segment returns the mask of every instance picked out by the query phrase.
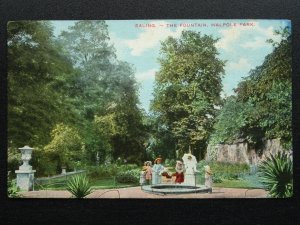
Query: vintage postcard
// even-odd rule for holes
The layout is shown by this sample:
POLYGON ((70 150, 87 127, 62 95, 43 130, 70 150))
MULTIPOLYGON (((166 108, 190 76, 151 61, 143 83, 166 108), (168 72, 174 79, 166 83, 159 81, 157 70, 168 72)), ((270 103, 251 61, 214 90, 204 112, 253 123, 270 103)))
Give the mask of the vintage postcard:
POLYGON ((293 196, 292 106, 292 65, 291 22, 287 20, 253 20, 249 19, 215 20, 166 19, 162 20, 78 20, 8 21, 7 29, 8 68, 7 72, 8 120, 8 188, 7 193, 9 198, 128 198, 132 199, 148 198, 159 199, 184 198, 288 198, 293 196))

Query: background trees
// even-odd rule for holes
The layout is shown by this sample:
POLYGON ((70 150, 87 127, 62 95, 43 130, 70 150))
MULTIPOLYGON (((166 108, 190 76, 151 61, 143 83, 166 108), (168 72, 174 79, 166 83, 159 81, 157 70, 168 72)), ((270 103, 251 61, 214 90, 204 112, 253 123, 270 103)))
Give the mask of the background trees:
POLYGON ((171 130, 172 134, 176 140, 176 147, 180 155, 191 146, 194 153, 198 156, 200 155, 200 149, 204 149, 210 132, 215 114, 215 107, 219 105, 221 100, 220 95, 222 87, 221 80, 221 76, 224 72, 224 62, 217 58, 218 54, 217 50, 214 45, 217 40, 209 36, 191 31, 183 31, 181 37, 177 39, 170 37, 162 43, 160 61, 161 67, 156 76, 156 83, 154 96, 154 100, 152 104, 152 109, 157 112, 166 129, 171 130))
POLYGON ((117 60, 114 47, 108 43, 109 35, 105 21, 79 21, 67 31, 62 32, 60 39, 75 66, 79 69, 80 75, 73 85, 79 88, 74 89, 73 95, 76 96, 77 105, 80 110, 80 114, 86 119, 86 130, 85 137, 88 141, 86 145, 87 152, 90 152, 90 160, 96 155, 100 156, 100 160, 111 159, 116 159, 120 157, 128 158, 129 161, 139 161, 143 151, 142 144, 142 139, 143 130, 141 115, 138 107, 137 86, 134 75, 134 71, 128 63, 117 60), (112 126, 114 129, 106 128, 112 126))
POLYGON ((268 41, 274 46, 273 52, 267 56, 262 64, 249 72, 249 76, 239 83, 235 95, 222 100, 220 94, 222 87, 221 81, 225 62, 218 58, 218 52, 214 45, 218 39, 192 31, 183 31, 179 38, 170 37, 162 42, 159 60, 160 69, 156 75, 154 98, 149 115, 140 109, 137 93, 138 89, 132 65, 117 59, 114 48, 109 42, 109 34, 105 21, 79 21, 61 33, 60 37, 54 37, 50 22, 38 21, 20 21, 8 23, 8 162, 9 170, 15 170, 19 164, 17 148, 26 144, 35 147, 32 164, 43 176, 60 172, 60 167, 64 164, 73 170, 76 161, 89 165, 120 160, 136 163, 152 159, 160 155, 165 158, 174 159, 190 149, 200 160, 204 155, 207 143, 230 143, 239 138, 245 139, 250 143, 257 144, 263 138, 280 138, 287 148, 291 148, 291 40, 288 28, 276 33, 282 36, 281 42, 268 41))
POLYGON ((239 83, 236 89, 236 97, 231 97, 226 100, 225 104, 217 118, 214 128, 215 130, 211 136, 210 141, 218 143, 222 142, 231 143, 234 138, 244 138, 250 143, 255 144, 259 144, 263 138, 267 139, 280 138, 282 143, 286 149, 290 149, 292 140, 292 128, 291 124, 292 112, 292 101, 291 97, 292 93, 291 70, 291 39, 289 30, 286 27, 285 29, 275 32, 283 38, 279 43, 274 43, 271 39, 269 42, 273 44, 274 48, 273 52, 266 56, 264 62, 259 66, 249 72, 249 76, 239 83))
POLYGON ((8 113, 8 142, 10 147, 19 147, 24 145, 24 143, 31 145, 45 145, 50 139, 49 131, 55 123, 63 119, 66 121, 73 117, 68 100, 66 99, 67 91, 61 83, 66 82, 69 78, 73 76, 72 65, 64 55, 60 54, 61 47, 53 40, 52 28, 49 23, 45 22, 10 22, 8 25, 8 113))
POLYGON ((113 160, 121 156, 130 161, 140 162, 144 149, 143 145, 145 132, 142 122, 142 115, 138 106, 137 87, 132 66, 125 62, 119 61, 116 57, 114 47, 109 44, 109 35, 105 21, 79 21, 67 30, 62 32, 59 38, 54 37, 50 22, 34 21, 21 21, 8 23, 8 121, 9 161, 10 170, 15 170, 18 164, 16 156, 17 148, 27 144, 35 148, 36 153, 32 163, 35 168, 39 168, 40 175, 60 172, 60 166, 66 166, 70 169, 74 169, 74 162, 79 161, 89 164, 95 164, 98 155, 100 161, 113 160), (107 124, 112 125, 115 130, 111 130, 107 124), (47 163, 47 168, 42 167, 47 163))

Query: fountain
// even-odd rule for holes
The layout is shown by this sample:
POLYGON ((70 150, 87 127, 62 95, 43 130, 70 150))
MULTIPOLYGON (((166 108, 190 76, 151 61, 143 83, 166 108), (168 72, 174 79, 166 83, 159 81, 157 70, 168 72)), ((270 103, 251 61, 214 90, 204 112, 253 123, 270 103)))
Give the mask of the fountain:
MULTIPOLYGON (((182 158, 185 170, 184 175, 184 181, 179 183, 176 182, 177 178, 174 183, 152 183, 152 185, 141 185, 141 189, 145 192, 149 193, 166 194, 175 194, 198 193, 211 193, 213 188, 202 185, 197 184, 197 179, 196 179, 200 174, 198 170, 196 168, 197 161, 195 157, 190 153, 184 155, 182 158)), ((172 174, 172 176, 178 175, 178 172, 181 172, 180 168, 181 167, 177 168, 178 165, 182 164, 181 161, 177 161, 176 169, 176 173, 172 174)))

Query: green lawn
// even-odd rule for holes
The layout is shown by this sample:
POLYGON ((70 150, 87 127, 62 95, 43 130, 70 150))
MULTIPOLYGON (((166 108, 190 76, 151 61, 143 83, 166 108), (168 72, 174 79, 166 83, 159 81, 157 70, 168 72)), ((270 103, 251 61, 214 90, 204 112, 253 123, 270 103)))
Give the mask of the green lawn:
POLYGON ((91 183, 93 189, 106 189, 117 188, 130 187, 137 186, 140 184, 129 184, 119 183, 112 178, 104 178, 102 179, 92 180, 91 183))
POLYGON ((259 188, 264 188, 263 184, 260 181, 259 177, 256 175, 246 175, 241 179, 235 180, 231 180, 225 179, 220 183, 214 183, 213 186, 215 187, 234 188, 246 188, 250 189, 259 188))
MULTIPOLYGON (((91 179, 90 182, 92 189, 108 189, 117 188, 130 187, 137 186, 140 184, 127 184, 119 183, 113 178, 103 178, 99 179, 91 179)), ((36 190, 66 190, 67 186, 66 185, 66 181, 61 179, 55 179, 55 181, 51 181, 51 183, 41 185, 37 186, 36 184, 35 189, 36 190)))
POLYGON ((214 183, 213 186, 216 187, 233 188, 254 188, 256 187, 251 187, 247 181, 243 180, 223 180, 223 182, 219 183, 214 183))

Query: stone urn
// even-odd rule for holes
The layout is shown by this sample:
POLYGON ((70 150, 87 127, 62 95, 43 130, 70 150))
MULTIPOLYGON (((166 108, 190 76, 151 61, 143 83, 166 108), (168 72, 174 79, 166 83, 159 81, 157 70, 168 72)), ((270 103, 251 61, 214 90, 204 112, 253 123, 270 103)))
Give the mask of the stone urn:
POLYGON ((21 158, 23 162, 23 164, 18 168, 20 169, 15 171, 15 172, 17 175, 17 186, 22 190, 26 191, 30 191, 34 189, 34 173, 37 171, 33 170, 32 171, 32 166, 29 165, 29 162, 31 158, 33 148, 32 148, 28 146, 24 146, 24 147, 18 149, 21 151, 21 158))
POLYGON ((32 166, 29 165, 29 162, 32 157, 31 158, 33 148, 29 147, 30 146, 25 146, 21 148, 18 149, 21 151, 21 158, 23 162, 23 163, 19 168, 19 169, 24 171, 29 170, 29 171, 32 170, 32 166))

